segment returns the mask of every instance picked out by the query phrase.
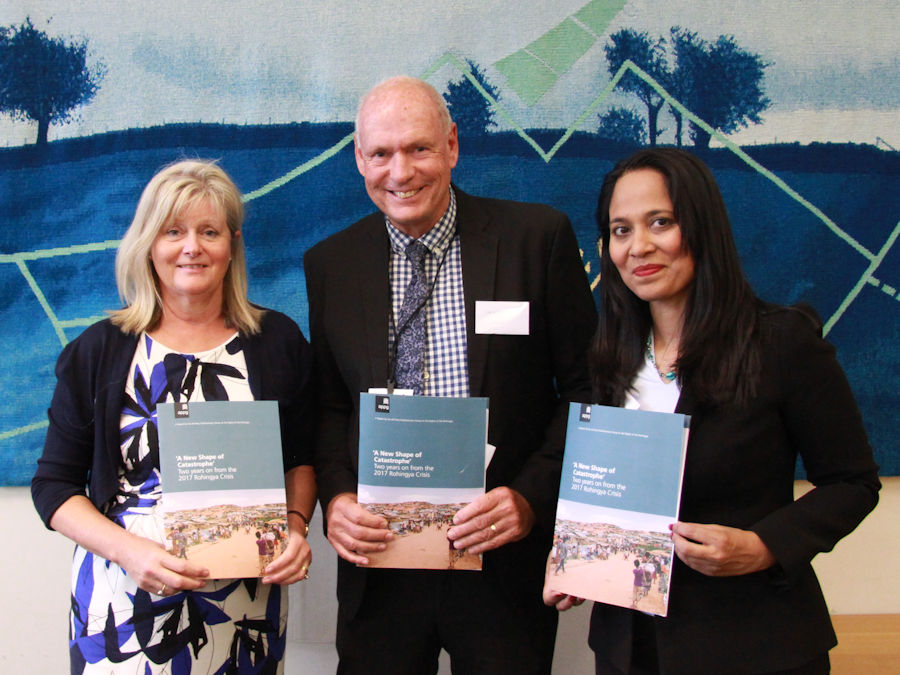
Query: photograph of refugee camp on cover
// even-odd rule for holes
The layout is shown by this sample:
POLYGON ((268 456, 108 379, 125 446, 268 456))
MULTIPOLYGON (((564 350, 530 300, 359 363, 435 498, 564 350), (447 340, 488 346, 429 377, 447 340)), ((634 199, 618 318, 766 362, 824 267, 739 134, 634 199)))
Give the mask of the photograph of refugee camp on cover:
POLYGON ((286 505, 284 489, 268 490, 212 491, 179 493, 164 495, 162 506, 165 516, 166 548, 175 555, 207 567, 210 571, 210 578, 246 578, 262 576, 263 569, 285 549, 287 541, 286 505))
POLYGON ((668 595, 674 550, 667 527, 674 521, 671 517, 613 509, 561 500, 558 505, 553 547, 548 563, 549 571, 548 580, 552 589, 575 596, 664 616, 667 612, 668 595))
POLYGON ((482 570, 481 555, 473 555, 454 549, 446 533, 452 525, 453 515, 484 491, 480 489, 423 489, 412 495, 408 488, 391 488, 368 486, 359 484, 358 499, 368 510, 387 519, 389 527, 394 534, 394 539, 388 543, 386 550, 369 554, 369 567, 388 568, 482 570))

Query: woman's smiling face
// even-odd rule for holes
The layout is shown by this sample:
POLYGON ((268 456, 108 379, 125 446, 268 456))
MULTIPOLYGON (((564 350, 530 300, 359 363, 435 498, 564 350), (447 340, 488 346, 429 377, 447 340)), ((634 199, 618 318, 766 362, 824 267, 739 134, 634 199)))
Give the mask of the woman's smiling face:
POLYGON ((663 303, 683 307, 695 275, 693 257, 683 245, 681 229, 677 221, 664 176, 654 169, 639 169, 623 174, 615 184, 609 207, 609 255, 627 287, 639 298, 649 303, 663 303))
POLYGON ((151 249, 151 258, 159 281, 162 300, 204 300, 217 294, 221 297, 224 279, 228 269, 231 257, 232 236, 221 209, 213 203, 204 199, 189 205, 167 226, 160 231, 151 249))

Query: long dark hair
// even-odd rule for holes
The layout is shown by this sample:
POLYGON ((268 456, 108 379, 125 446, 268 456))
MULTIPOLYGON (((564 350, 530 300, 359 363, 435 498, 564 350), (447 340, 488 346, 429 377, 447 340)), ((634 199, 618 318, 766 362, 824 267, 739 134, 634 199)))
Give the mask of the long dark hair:
POLYGON ((648 148, 640 151, 621 161, 605 177, 599 197, 596 217, 602 242, 601 265, 601 308, 600 319, 591 352, 595 400, 606 405, 622 405, 634 378, 644 361, 644 345, 652 326, 649 306, 628 289, 609 255, 609 206, 616 183, 622 175, 640 169, 653 169, 664 177, 682 235, 682 244, 694 259, 695 277, 690 286, 676 367, 680 384, 688 382, 701 403, 711 405, 744 404, 754 395, 759 375, 761 350, 757 337, 760 303, 744 277, 722 196, 709 168, 693 154, 674 148, 648 148))

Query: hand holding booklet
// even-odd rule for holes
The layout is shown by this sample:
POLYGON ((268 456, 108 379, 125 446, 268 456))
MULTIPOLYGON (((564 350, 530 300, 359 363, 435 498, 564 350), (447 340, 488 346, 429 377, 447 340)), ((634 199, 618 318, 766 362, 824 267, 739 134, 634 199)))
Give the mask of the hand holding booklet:
POLYGON ((668 527, 678 519, 681 489, 690 418, 685 415, 572 403, 570 407, 553 546, 548 571, 548 584, 553 591, 664 616, 667 612, 674 548, 668 527))
POLYGON ((358 502, 372 512, 385 518, 394 534, 385 551, 368 554, 371 567, 422 569, 481 569, 481 557, 456 550, 446 536, 455 513, 485 491, 485 480, 488 401, 484 398, 464 398, 412 396, 362 393, 360 397, 360 421, 358 502))

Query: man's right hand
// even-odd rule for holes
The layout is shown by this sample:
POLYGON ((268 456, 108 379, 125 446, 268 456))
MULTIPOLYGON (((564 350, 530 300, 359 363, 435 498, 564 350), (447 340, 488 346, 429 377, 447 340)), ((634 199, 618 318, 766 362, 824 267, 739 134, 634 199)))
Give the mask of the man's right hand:
POLYGON ((348 493, 337 494, 328 505, 326 515, 328 539, 340 557, 354 564, 369 565, 369 560, 364 554, 386 550, 386 543, 394 538, 385 518, 373 514, 358 504, 356 493, 348 493))

